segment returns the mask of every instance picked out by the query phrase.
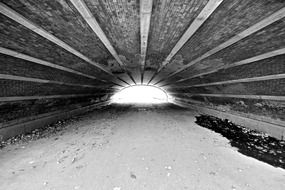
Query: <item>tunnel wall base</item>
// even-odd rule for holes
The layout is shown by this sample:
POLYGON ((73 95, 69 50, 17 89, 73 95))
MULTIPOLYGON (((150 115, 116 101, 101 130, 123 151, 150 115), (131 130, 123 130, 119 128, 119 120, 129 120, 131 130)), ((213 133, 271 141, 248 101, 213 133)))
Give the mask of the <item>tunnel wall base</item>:
POLYGON ((223 119, 227 119, 236 124, 239 125, 263 132, 264 132, 271 136, 281 140, 284 140, 285 136, 285 126, 273 124, 273 123, 261 121, 256 119, 249 118, 237 115, 230 113, 224 112, 209 108, 198 105, 189 103, 186 103, 182 101, 179 101, 178 105, 185 107, 187 107, 193 109, 199 113, 200 114, 205 114, 214 116, 223 119))
POLYGON ((44 127, 59 120, 66 119, 76 115, 78 115, 97 108, 101 108, 101 107, 106 105, 110 102, 108 101, 98 103, 79 108, 67 111, 57 111, 50 113, 42 114, 38 115, 35 117, 29 117, 23 118, 19 120, 4 124, 0 124, 0 141, 5 140, 11 137, 22 134, 28 133, 35 129, 44 127))

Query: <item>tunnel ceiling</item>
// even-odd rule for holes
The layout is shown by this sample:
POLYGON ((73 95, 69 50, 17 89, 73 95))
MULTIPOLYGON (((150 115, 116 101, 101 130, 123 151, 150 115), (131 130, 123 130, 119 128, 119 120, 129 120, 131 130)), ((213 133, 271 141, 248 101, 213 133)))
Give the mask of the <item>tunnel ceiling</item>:
POLYGON ((134 84, 155 84, 167 89, 171 93, 181 98, 193 97, 213 99, 222 98, 262 99, 276 101, 284 100, 285 89, 285 0, 172 0, 1 0, 0 9, 0 57, 1 61, 0 70, 1 101, 12 101, 30 99, 37 97, 67 97, 82 96, 90 94, 112 94, 116 88, 134 84))

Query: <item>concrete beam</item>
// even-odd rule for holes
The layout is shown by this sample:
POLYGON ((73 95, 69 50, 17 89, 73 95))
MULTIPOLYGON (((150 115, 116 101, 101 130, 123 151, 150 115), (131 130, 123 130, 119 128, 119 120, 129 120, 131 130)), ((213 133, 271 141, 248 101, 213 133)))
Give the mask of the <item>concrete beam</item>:
POLYGON ((285 127, 284 122, 280 125, 270 122, 273 120, 271 119, 267 119, 261 116, 256 116, 258 115, 252 116, 244 116, 233 113, 224 112, 203 106, 194 104, 189 104, 182 102, 184 103, 178 103, 179 106, 186 107, 196 110, 198 113, 203 114, 211 115, 222 119, 227 119, 234 123, 251 129, 256 130, 267 133, 269 135, 281 140, 284 140, 285 136, 285 127))
MULTIPOLYGON (((218 85, 228 84, 237 83, 253 82, 260 81, 270 80, 279 79, 283 79, 285 78, 285 74, 277 74, 273 75, 270 75, 258 77, 246 78, 239 79, 233 80, 224 81, 208 83, 199 84, 186 86, 182 86, 172 87, 173 88, 182 88, 199 87, 207 86, 218 85)), ((167 85, 162 86, 163 87, 167 85)))
MULTIPOLYGON (((278 11, 274 13, 268 17, 259 22, 240 33, 236 35, 230 39, 225 42, 221 44, 215 48, 207 52, 201 56, 194 60, 189 63, 180 69, 170 74, 167 78, 168 79, 181 72, 193 65, 210 56, 234 44, 243 39, 260 30, 285 17, 285 8, 283 8, 278 11)), ((167 79, 165 78, 162 79, 155 84, 157 84, 167 79)))
POLYGON ((78 57, 90 64, 98 68, 108 74, 116 78, 117 78, 112 72, 104 68, 99 64, 91 60, 87 57, 82 54, 78 51, 74 49, 70 46, 64 42, 35 24, 30 21, 4 4, 2 3, 0 3, 0 13, 1 13, 6 16, 22 25, 36 33, 41 36, 54 43, 59 46, 78 57))
POLYGON ((106 82, 105 80, 99 79, 93 76, 82 73, 65 67, 58 65, 39 59, 32 57, 28 55, 17 52, 6 48, 0 47, 0 53, 3 54, 11 56, 17 58, 32 62, 37 64, 46 66, 60 70, 74 74, 86 77, 92 79, 98 80, 99 81, 106 82))
POLYGON ((38 96, 16 96, 4 97, 0 97, 0 102, 19 101, 27 100, 42 99, 49 99, 66 98, 83 97, 95 95, 102 94, 114 94, 112 93, 93 93, 91 94, 72 94, 62 95, 58 95, 38 96))
POLYGON ((149 84, 155 77, 164 67, 168 65, 171 60, 175 55, 183 46, 196 32, 201 26, 212 14, 218 7, 223 1, 224 0, 209 0, 209 2, 207 4, 195 19, 191 24, 183 35, 176 44, 170 53, 163 62, 159 69, 153 75, 148 83, 149 84))
POLYGON ((75 86, 87 88, 102 88, 106 89, 106 87, 105 85, 101 86, 97 85, 96 86, 92 85, 88 85, 80 84, 70 83, 55 81, 43 79, 35 78, 25 77, 12 75, 4 74, 0 74, 0 79, 10 80, 25 81, 29 82, 44 83, 55 84, 71 86, 75 86))
POLYGON ((141 68, 142 72, 141 77, 141 84, 143 81, 143 76, 145 68, 146 52, 147 54, 148 39, 150 26, 151 16, 152 12, 153 0, 141 0, 140 3, 140 27, 141 45, 141 68))
POLYGON ((280 55, 281 55, 285 54, 285 48, 281 48, 283 49, 280 49, 269 52, 256 56, 243 60, 227 65, 224 66, 216 69, 214 69, 210 71, 205 72, 192 76, 191 77, 182 79, 175 82, 173 83, 178 83, 183 82, 187 80, 206 75, 217 72, 217 71, 226 69, 234 67, 248 64, 262 60, 266 59, 280 55))
MULTIPOLYGON (((119 56, 107 37, 104 32, 101 28, 99 24, 83 0, 70 0, 73 5, 85 20, 88 24, 90 27, 102 42, 111 54, 116 60, 121 67, 128 73, 126 69, 126 65, 123 63, 119 57, 119 56)), ((133 80, 134 79, 130 76, 129 76, 132 82, 133 80)))
POLYGON ((191 24, 183 35, 176 44, 170 53, 166 58, 162 64, 162 65, 158 70, 158 72, 160 72, 162 68, 166 66, 170 61, 173 57, 183 46, 196 32, 201 26, 211 15, 218 7, 223 1, 224 0, 209 0, 209 2, 207 4, 195 19, 191 24))
POLYGON ((0 97, 0 102, 18 101, 28 100, 39 99, 50 99, 63 98, 67 98, 80 97, 91 96, 95 94, 70 94, 68 95, 57 95, 41 96, 18 96, 4 97, 0 97))
POLYGON ((170 94, 186 94, 192 96, 197 96, 214 97, 229 98, 233 98, 250 99, 254 99, 267 100, 284 101, 285 101, 285 96, 276 96, 260 95, 244 95, 228 94, 201 94, 185 93, 176 93, 174 92, 170 94))

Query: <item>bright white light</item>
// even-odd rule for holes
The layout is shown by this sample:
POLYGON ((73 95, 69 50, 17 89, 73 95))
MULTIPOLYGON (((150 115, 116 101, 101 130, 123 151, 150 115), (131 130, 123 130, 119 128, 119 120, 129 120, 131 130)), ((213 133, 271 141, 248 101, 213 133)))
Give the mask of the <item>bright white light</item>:
POLYGON ((167 103, 168 101, 168 96, 165 91, 164 91, 159 88, 153 86, 141 85, 135 85, 137 86, 132 86, 125 88, 118 92, 114 95, 111 97, 113 103, 130 104, 128 103, 135 104, 154 104, 167 103))

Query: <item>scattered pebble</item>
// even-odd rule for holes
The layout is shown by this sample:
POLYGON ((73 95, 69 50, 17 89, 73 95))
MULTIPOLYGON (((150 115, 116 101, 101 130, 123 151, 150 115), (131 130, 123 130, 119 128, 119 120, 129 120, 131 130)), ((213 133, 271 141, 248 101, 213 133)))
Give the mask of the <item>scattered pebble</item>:
POLYGON ((80 186, 75 186, 74 189, 80 189, 80 186))
POLYGON ((170 170, 173 168, 170 166, 165 166, 165 169, 170 170))
POLYGON ((136 179, 136 175, 131 172, 130 175, 131 178, 136 179))
POLYGON ((29 164, 34 164, 36 162, 34 161, 30 161, 29 164))

